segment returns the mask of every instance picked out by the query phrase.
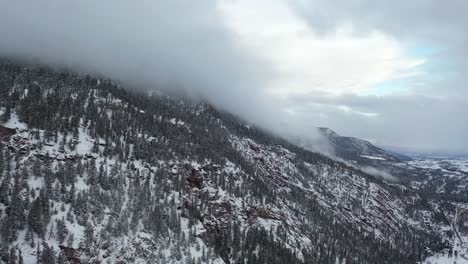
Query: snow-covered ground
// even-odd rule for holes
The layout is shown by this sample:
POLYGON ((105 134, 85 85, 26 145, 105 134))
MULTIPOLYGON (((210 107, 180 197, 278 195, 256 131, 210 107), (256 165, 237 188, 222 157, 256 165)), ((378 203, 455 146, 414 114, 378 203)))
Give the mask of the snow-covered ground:
POLYGON ((450 169, 451 171, 456 170, 463 172, 468 172, 468 159, 437 159, 430 158, 426 159, 416 159, 408 162, 408 165, 409 164, 416 167, 428 169, 439 169, 443 171, 449 171, 446 169, 450 169))
POLYGON ((455 243, 453 252, 451 256, 446 252, 436 254, 433 256, 427 259, 422 263, 425 264, 468 264, 468 237, 466 236, 465 236, 455 240, 458 242, 455 243))
POLYGON ((18 117, 16 113, 14 111, 12 114, 11 112, 11 117, 8 122, 7 122, 2 125, 8 128, 19 129, 21 129, 19 130, 28 128, 26 124, 21 122, 18 117))
POLYGON ((468 264, 468 259, 458 256, 457 257, 453 256, 449 257, 446 253, 445 255, 436 255, 427 259, 427 260, 422 263, 425 264, 468 264))
POLYGON ((426 186, 435 186, 437 189, 437 193, 443 193, 458 194, 466 198, 466 191, 468 188, 468 159, 436 158, 418 158, 408 162, 409 165, 415 168, 424 170, 427 177, 426 181, 417 181, 413 182, 413 186, 417 186, 419 188, 426 186))

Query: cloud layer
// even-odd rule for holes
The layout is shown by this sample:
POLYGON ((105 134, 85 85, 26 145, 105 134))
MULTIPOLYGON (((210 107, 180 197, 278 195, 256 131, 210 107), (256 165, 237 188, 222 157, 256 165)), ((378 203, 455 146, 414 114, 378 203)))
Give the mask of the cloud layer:
POLYGON ((462 11, 468 9, 466 1, 455 1, 450 5, 444 5, 437 1, 363 1, 241 0, 231 1, 145 0, 136 2, 127 0, 78 1, 62 0, 13 1, 2 1, 0 12, 0 55, 10 55, 37 59, 53 64, 72 66, 82 71, 99 73, 122 81, 130 87, 161 88, 182 91, 207 100, 218 106, 280 133, 290 135, 313 136, 315 126, 328 126, 342 134, 365 138, 383 145, 393 145, 428 150, 468 151, 468 125, 463 121, 468 114, 468 97, 463 78, 468 72, 468 50, 464 44, 468 42, 468 36, 464 33, 468 20, 462 11))
POLYGON ((121 0, 94 1, 90 0, 74 1, 48 0, 28 1, 4 1, 0 14, 0 49, 2 53, 36 58, 49 63, 71 65, 86 71, 97 72, 139 86, 176 89, 185 89, 225 105, 232 110, 231 102, 235 102, 235 108, 239 107, 243 96, 250 91, 248 86, 261 87, 267 65, 263 65, 254 56, 239 48, 223 25, 216 6, 206 1, 196 2, 183 0, 169 1, 156 1, 146 0, 137 2, 121 0))

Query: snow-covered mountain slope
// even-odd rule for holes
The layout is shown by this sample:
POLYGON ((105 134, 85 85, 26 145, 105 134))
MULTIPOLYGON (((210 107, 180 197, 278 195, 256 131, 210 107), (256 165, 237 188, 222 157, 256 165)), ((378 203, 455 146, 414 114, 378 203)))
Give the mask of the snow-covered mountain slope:
POLYGON ((340 135, 328 128, 323 128, 318 128, 320 133, 326 140, 326 144, 329 144, 333 151, 334 155, 345 160, 354 161, 361 164, 365 164, 371 161, 383 161, 398 162, 401 160, 389 152, 375 146, 368 141, 352 137, 345 137, 340 135))
POLYGON ((414 187, 445 199, 453 200, 454 201, 468 203, 468 160, 462 159, 440 158, 414 158, 411 162, 407 163, 411 166, 418 169, 424 176, 422 179, 414 181, 411 183, 414 187))
POLYGON ((21 259, 25 263, 215 263, 415 263, 425 258, 430 250, 436 252, 450 246, 451 219, 455 218, 457 211, 446 203, 431 199, 413 188, 383 181, 345 164, 306 150, 258 129, 245 126, 241 120, 205 104, 192 104, 180 99, 159 94, 152 96, 128 92, 112 82, 66 72, 57 72, 44 67, 32 67, 3 61, 0 65, 1 148, 0 155, 0 262, 15 263, 21 259))
POLYGON ((358 138, 342 136, 330 129, 322 127, 318 128, 319 136, 313 137, 313 139, 297 138, 293 141, 306 149, 319 152, 344 162, 350 165, 360 169, 376 177, 382 178, 393 182, 397 182, 407 184, 415 180, 421 180, 427 176, 417 168, 408 164, 412 159, 410 157, 380 148, 367 141, 358 138))

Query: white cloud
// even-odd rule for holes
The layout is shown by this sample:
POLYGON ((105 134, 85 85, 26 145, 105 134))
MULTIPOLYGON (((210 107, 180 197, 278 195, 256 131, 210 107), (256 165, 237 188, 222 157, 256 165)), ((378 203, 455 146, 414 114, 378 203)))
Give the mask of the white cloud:
POLYGON ((270 93, 281 96, 285 96, 293 94, 305 94, 315 91, 319 91, 333 94, 358 93, 367 91, 375 85, 389 80, 403 78, 410 78, 422 73, 417 67, 424 63, 425 59, 416 59, 406 56, 402 45, 396 40, 389 36, 377 31, 359 35, 354 33, 351 26, 342 26, 335 31, 325 34, 319 34, 313 31, 304 19, 291 9, 287 1, 275 0, 260 0, 256 1, 246 0, 222 1, 220 5, 228 26, 237 34, 237 40, 248 49, 269 61, 276 71, 274 77, 270 80, 268 89, 270 93))

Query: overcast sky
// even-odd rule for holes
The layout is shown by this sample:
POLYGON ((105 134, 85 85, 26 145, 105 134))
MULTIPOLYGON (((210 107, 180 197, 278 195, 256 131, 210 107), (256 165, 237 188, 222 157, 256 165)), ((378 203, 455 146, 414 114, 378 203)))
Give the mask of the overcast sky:
POLYGON ((378 144, 423 150, 468 151, 468 90, 463 77, 468 76, 468 17, 464 13, 468 8, 468 1, 454 0, 447 3, 437 0, 388 1, 366 0, 335 1, 331 0, 142 0, 138 1, 124 0, 0 0, 0 55, 11 55, 37 59, 50 63, 72 66, 81 71, 96 72, 124 82, 132 87, 183 90, 265 127, 284 133, 313 136, 313 127, 326 126, 341 134, 363 138, 378 144))

